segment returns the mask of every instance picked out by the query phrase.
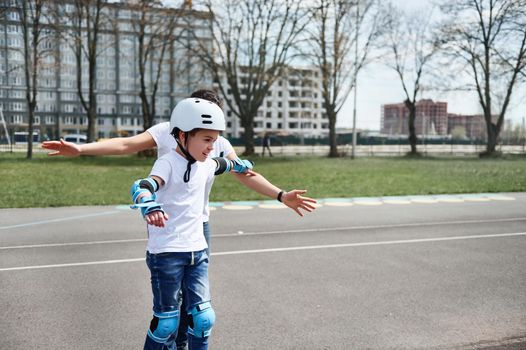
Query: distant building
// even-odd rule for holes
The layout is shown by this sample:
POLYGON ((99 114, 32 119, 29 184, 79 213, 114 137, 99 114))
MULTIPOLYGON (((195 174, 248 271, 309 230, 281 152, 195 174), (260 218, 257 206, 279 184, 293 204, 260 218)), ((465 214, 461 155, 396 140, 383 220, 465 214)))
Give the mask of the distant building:
MULTIPOLYGON (((288 67, 271 87, 260 108, 254 120, 254 134, 260 134, 267 132, 278 132, 282 134, 293 134, 306 137, 319 137, 328 135, 329 125, 323 104, 321 93, 321 72, 315 67, 288 67)), ((226 103, 225 107, 227 126, 226 132, 228 137, 242 137, 244 130, 240 120, 230 109, 226 103)), ((241 84, 240 88, 244 89, 243 80, 248 76, 248 72, 241 72, 240 78, 241 84)), ((232 99, 230 89, 224 99, 232 99)))
MULTIPOLYGON (((448 135, 447 102, 435 102, 429 99, 425 99, 417 102, 416 107, 415 129, 417 135, 448 135)), ((409 134, 408 124, 409 112, 404 103, 388 104, 382 105, 381 128, 381 133, 389 135, 405 135, 409 134)))
MULTIPOLYGON (((417 102, 416 107, 416 115, 415 124, 416 134, 422 136, 451 136, 454 138, 476 140, 483 140, 487 138, 486 123, 483 115, 464 115, 449 113, 447 111, 447 102, 435 102, 429 99, 425 99, 417 102)), ((386 104, 382 106, 381 133, 387 135, 408 135, 408 110, 404 103, 386 104)), ((496 120, 497 116, 492 117, 496 120)))
POLYGON ((486 123, 483 115, 466 115, 452 114, 448 113, 448 133, 454 137, 458 137, 462 138, 463 135, 465 139, 475 140, 484 140, 487 138, 486 123))

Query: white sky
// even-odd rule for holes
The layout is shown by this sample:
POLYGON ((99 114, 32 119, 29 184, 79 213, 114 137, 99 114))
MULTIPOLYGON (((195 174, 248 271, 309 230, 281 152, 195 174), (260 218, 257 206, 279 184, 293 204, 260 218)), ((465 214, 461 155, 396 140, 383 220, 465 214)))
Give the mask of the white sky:
MULTIPOLYGON (((368 67, 359 73, 357 85, 357 128, 379 130, 381 118, 381 104, 400 103, 406 99, 399 79, 392 69, 376 64, 368 67)), ((448 103, 448 112, 462 114, 481 114, 482 110, 478 102, 478 98, 476 92, 455 92, 445 93, 424 90, 419 98, 429 98, 435 101, 443 101, 448 103)), ((526 118, 526 87, 522 86, 520 90, 516 88, 513 93, 511 102, 506 114, 506 119, 512 119, 514 124, 522 124, 522 118, 526 118)), ((351 93, 339 114, 337 127, 352 127, 353 105, 353 93, 351 93)), ((432 0, 392 0, 396 5, 406 10, 429 11, 432 0)))

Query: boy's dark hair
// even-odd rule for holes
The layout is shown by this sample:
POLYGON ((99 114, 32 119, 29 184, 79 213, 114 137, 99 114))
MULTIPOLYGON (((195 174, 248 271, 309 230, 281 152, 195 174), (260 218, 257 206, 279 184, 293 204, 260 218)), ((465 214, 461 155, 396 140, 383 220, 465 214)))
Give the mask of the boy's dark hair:
POLYGON ((223 108, 223 102, 219 96, 215 91, 207 89, 200 89, 193 92, 190 97, 204 99, 214 103, 220 107, 222 110, 223 108))

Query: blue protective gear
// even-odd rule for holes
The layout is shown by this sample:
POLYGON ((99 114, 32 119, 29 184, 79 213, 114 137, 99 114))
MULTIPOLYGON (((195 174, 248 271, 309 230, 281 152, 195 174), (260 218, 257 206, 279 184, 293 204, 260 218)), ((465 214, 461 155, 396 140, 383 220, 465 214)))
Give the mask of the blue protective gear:
POLYGON ((246 173, 248 170, 253 168, 254 163, 249 160, 242 160, 238 158, 232 160, 222 157, 213 158, 217 164, 215 174, 216 175, 222 174, 226 172, 233 171, 239 173, 246 173))
POLYGON ((162 204, 156 202, 156 195, 155 193, 159 188, 158 182, 151 178, 146 178, 135 181, 130 190, 132 197, 133 205, 129 208, 134 209, 140 208, 142 216, 144 217, 149 214, 156 211, 164 212, 161 207, 162 204), (139 199, 138 197, 142 195, 139 199))
POLYGON ((144 178, 146 179, 142 179, 135 181, 131 188, 131 195, 135 195, 133 194, 140 188, 146 189, 152 193, 156 192, 159 188, 159 185, 155 179, 151 178, 144 178))
POLYGON ((189 333, 196 337, 203 338, 208 337, 215 322, 215 313, 212 307, 210 302, 204 302, 206 303, 199 304, 192 308, 190 311, 191 318, 188 330, 189 333))
POLYGON ((239 158, 235 158, 237 159, 232 160, 233 165, 232 169, 234 172, 241 173, 246 173, 249 169, 253 169, 253 167, 254 163, 252 161, 248 160, 243 160, 239 158))
POLYGON ((179 320, 179 311, 172 311, 174 312, 158 313, 154 314, 154 316, 150 324, 150 327, 148 331, 148 337, 158 343, 164 343, 168 340, 171 335, 177 331, 179 320))

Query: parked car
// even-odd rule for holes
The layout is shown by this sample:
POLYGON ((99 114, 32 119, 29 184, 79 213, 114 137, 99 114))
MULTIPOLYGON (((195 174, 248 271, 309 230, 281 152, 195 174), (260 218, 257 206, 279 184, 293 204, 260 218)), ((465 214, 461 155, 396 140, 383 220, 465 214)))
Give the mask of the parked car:
POLYGON ((69 135, 64 135, 63 139, 68 142, 70 142, 78 144, 82 144, 87 142, 87 136, 82 134, 67 134, 69 135))

